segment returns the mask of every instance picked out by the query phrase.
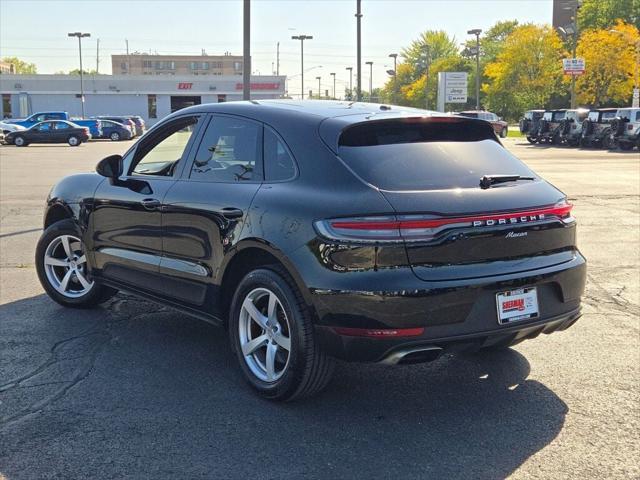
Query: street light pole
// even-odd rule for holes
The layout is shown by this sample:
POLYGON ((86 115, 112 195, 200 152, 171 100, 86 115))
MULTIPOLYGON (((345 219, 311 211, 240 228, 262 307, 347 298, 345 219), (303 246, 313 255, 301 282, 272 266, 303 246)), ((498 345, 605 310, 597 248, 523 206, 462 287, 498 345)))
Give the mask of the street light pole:
POLYGON ((373 62, 371 61, 369 61, 365 63, 370 66, 369 88, 369 102, 373 101, 372 100, 372 68, 373 62))
POLYGON ((304 41, 313 39, 313 36, 305 35, 298 35, 290 37, 295 40, 300 40, 301 50, 301 99, 304 99, 304 41))
POLYGON ((397 58, 398 54, 396 53, 392 53, 388 55, 388 56, 393 59, 394 63, 394 67, 393 69, 394 73, 393 78, 392 101, 392 103, 396 104, 396 100, 397 78, 397 58))
POLYGON ((352 82, 353 78, 353 67, 346 67, 346 71, 347 69, 349 72, 349 92, 350 100, 353 100, 353 86, 352 82))
POLYGON ((361 0, 357 0, 357 10, 356 14, 357 22, 357 63, 356 70, 357 80, 356 101, 361 101, 361 80, 362 76, 361 61, 361 20, 362 16, 361 9, 361 0))
POLYGON ((480 52, 480 44, 479 37, 483 30, 480 29, 468 30, 467 34, 474 35, 476 36, 476 97, 476 110, 480 110, 480 100, 479 96, 480 86, 480 64, 479 60, 480 52))
POLYGON ((318 81, 318 97, 320 100, 321 96, 321 78, 322 77, 318 76, 316 78, 318 81))
POLYGON ((333 77, 333 95, 332 97, 335 101, 336 97, 336 74, 337 73, 333 72, 329 74, 333 77))
POLYGON ((81 39, 86 37, 90 37, 90 33, 72 32, 73 33, 68 33, 68 37, 78 37, 79 51, 80 77, 80 86, 81 108, 81 115, 84 120, 85 114, 85 107, 84 103, 85 99, 84 97, 83 80, 82 50, 81 45, 81 39))
POLYGON ((244 0, 243 19, 243 100, 250 100, 250 78, 252 69, 251 67, 250 44, 250 0, 244 0))

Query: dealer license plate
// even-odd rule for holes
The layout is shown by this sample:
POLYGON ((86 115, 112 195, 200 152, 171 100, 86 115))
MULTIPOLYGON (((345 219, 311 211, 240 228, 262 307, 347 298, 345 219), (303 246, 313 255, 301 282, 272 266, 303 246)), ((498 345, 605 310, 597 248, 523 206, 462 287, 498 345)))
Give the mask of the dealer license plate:
POLYGON ((519 321, 538 318, 539 314, 537 295, 536 288, 531 287, 498 293, 496 297, 498 319, 498 323, 503 324, 508 324, 519 321))

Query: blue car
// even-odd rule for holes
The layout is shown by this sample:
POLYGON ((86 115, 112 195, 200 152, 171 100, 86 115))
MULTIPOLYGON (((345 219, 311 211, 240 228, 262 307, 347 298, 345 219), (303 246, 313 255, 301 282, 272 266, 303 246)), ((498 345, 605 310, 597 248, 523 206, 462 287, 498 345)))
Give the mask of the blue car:
POLYGON ((133 136, 131 127, 114 121, 108 120, 101 120, 102 126, 102 134, 100 138, 108 138, 114 141, 126 140, 130 140, 133 136))

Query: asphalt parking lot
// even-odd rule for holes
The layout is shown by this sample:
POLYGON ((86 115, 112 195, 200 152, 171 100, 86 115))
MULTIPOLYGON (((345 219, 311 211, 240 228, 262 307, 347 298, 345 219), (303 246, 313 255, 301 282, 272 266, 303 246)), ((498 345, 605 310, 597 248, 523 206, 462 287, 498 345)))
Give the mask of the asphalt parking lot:
POLYGON ((129 143, 97 142, 75 148, 59 146, 0 147, 0 479, 85 478, 476 478, 638 478, 639 435, 640 295, 640 154, 534 146, 510 137, 504 144, 539 173, 568 194, 579 222, 579 244, 589 263, 588 289, 584 302, 584 316, 572 329, 526 342, 502 353, 444 357, 431 364, 398 367, 340 364, 327 392, 307 401, 282 405, 258 399, 244 384, 223 331, 177 312, 120 294, 102 308, 86 311, 66 310, 46 298, 36 278, 33 255, 40 231, 44 198, 55 181, 68 173, 91 170, 103 156, 124 151, 129 143))

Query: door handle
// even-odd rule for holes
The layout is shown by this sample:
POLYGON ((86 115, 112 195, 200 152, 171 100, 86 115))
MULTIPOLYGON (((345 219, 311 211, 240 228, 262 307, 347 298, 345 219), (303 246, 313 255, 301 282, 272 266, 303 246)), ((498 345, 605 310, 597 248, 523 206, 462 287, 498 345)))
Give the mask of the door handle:
POLYGON ((229 220, 237 219, 242 217, 243 213, 242 209, 231 207, 226 207, 222 209, 219 212, 222 216, 229 220))
POLYGON ((154 210, 158 208, 161 204, 160 200, 154 199, 144 199, 140 202, 144 208, 148 210, 154 210))

